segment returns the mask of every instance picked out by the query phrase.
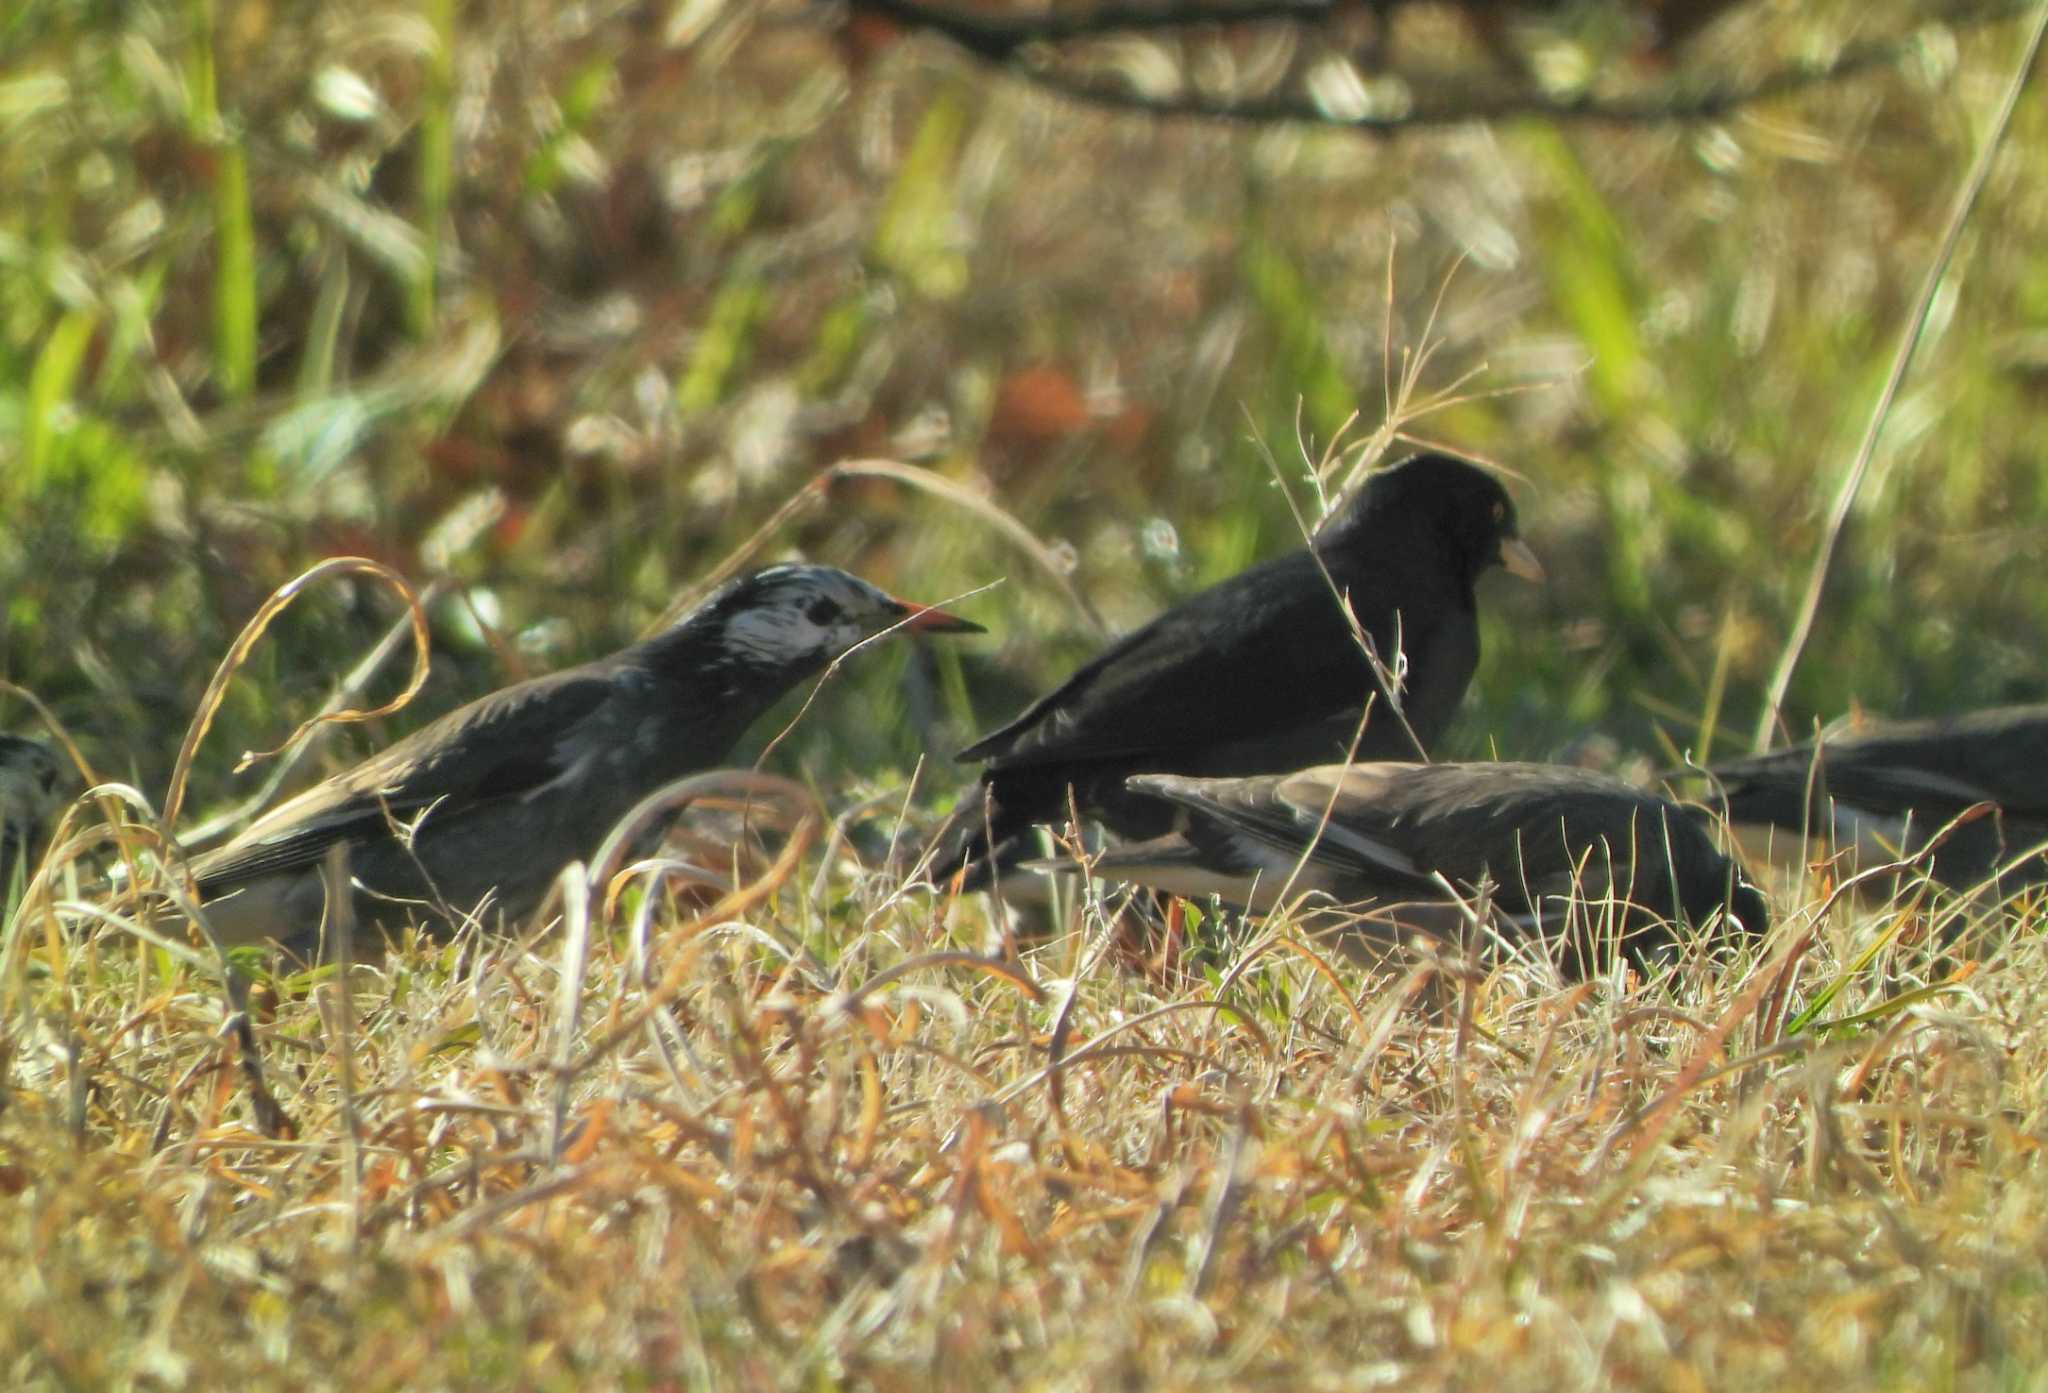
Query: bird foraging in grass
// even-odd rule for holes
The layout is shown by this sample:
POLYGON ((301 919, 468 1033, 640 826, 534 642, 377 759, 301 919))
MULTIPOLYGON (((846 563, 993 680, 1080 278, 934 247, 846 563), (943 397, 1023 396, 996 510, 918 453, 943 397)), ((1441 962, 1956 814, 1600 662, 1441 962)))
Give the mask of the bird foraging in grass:
POLYGON ((38 740, 0 733, 0 908, 12 902, 13 894, 35 869, 50 816, 61 802, 57 790, 62 768, 53 750, 38 740))
POLYGON ((2048 704, 2018 705, 1927 719, 1845 721, 1807 742, 1765 754, 1715 763, 1707 771, 1730 820, 1819 834, 1845 847, 1859 847, 1865 864, 1917 853, 1965 813, 1979 808, 1981 814, 1952 828, 1929 855, 1929 873, 1954 888, 1966 889, 1994 878, 2005 887, 2048 881, 2048 860, 2041 853, 2048 840, 2048 704))
POLYGON ((1022 714, 961 753, 986 764, 979 785, 963 798, 931 843, 931 876, 978 889, 1035 824, 1065 821, 1070 800, 1122 837, 1146 837, 1166 829, 1171 814, 1155 794, 1126 784, 1132 774, 1244 775, 1346 758, 1373 760, 1424 756, 1450 721, 1477 666, 1479 644, 1475 588, 1479 575, 1497 564, 1534 581, 1543 571, 1520 537, 1514 506, 1498 480, 1479 465, 1447 455, 1425 453, 1376 473, 1314 534, 1309 547, 1266 561, 1184 600, 1098 655, 1022 714))
POLYGON ((189 867, 209 921, 225 945, 275 940, 301 953, 314 948, 324 902, 321 864, 335 845, 346 845, 357 921, 392 926, 429 915, 466 915, 487 902, 512 919, 532 912, 567 861, 591 854, 617 820, 654 788, 720 762, 743 733, 792 687, 863 641, 892 629, 931 634, 981 632, 980 626, 935 608, 905 602, 833 567, 787 564, 732 581, 666 631, 597 661, 504 688, 446 715, 354 767, 289 800, 189 867))
MULTIPOLYGON (((1590 940, 1613 928, 1632 957, 1669 946, 1671 922, 1732 923, 1751 935, 1766 931, 1770 915, 1762 894, 1714 844, 1694 812, 1601 774, 1569 767, 1521 763, 1395 763, 1324 766, 1232 780, 1144 774, 1130 779, 1132 789, 1167 801, 1181 813, 1178 827, 1161 837, 1108 849, 1091 863, 1097 876, 1157 887, 1185 897, 1216 897, 1262 914, 1309 893, 1341 905, 1444 905, 1454 894, 1474 902, 1481 883, 1490 884, 1490 903, 1516 934, 1560 936, 1577 901, 1576 937, 1590 940)), ((1568 967, 1582 971, 1591 942, 1560 943, 1568 967)))

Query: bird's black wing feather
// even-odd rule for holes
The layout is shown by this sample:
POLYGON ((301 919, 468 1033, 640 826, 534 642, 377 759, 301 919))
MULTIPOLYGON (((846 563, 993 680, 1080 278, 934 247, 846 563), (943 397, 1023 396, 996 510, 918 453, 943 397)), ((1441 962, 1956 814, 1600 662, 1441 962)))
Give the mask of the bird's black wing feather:
POLYGON ((1661 861, 1664 833, 1655 800, 1585 771, 1510 763, 1423 765, 1384 763, 1307 769, 1278 780, 1270 802, 1293 815, 1299 840, 1327 821, 1312 857, 1324 865, 1374 883, 1402 884, 1440 894, 1428 872, 1441 871, 1454 883, 1476 883, 1484 874, 1506 883, 1570 878, 1585 849, 1604 842, 1615 859, 1661 861))
POLYGON ((1823 733, 1817 772, 1812 742, 1762 755, 1718 763, 1711 772, 1727 787, 1732 817, 1798 823, 1809 781, 1840 802, 1878 813, 1901 814, 1910 809, 1951 816, 1978 802, 1993 802, 2014 816, 2048 817, 2048 706, 2034 705, 1990 709, 1955 716, 1868 724, 1823 733))
POLYGON ((1388 773, 1415 766, 1377 764, 1353 766, 1325 766, 1282 776, 1195 781, 1171 776, 1141 776, 1130 781, 1134 789, 1167 797, 1197 814, 1185 833, 1198 847, 1215 834, 1205 819, 1291 859, 1302 858, 1339 876, 1349 897, 1419 894, 1432 897, 1440 893, 1423 865, 1401 843, 1394 822, 1375 805, 1372 796, 1388 773))
POLYGON ((394 822, 406 822, 433 806, 436 816, 450 817, 486 802, 527 794, 565 773, 563 740, 614 693, 614 683, 607 669, 586 667, 514 685, 446 715, 367 760, 275 808, 226 845, 194 862, 193 871, 203 894, 275 872, 317 864, 333 844, 383 835, 394 822))
POLYGON ((962 752, 961 758, 987 760, 994 769, 1040 764, 1142 759, 1156 751, 1174 751, 1230 738, 1259 725, 1257 713, 1303 697, 1303 685, 1334 671, 1355 674, 1355 685, 1329 684, 1362 695, 1370 673, 1336 601, 1304 552, 1282 556, 1188 599, 1108 648, 1014 720, 962 752))

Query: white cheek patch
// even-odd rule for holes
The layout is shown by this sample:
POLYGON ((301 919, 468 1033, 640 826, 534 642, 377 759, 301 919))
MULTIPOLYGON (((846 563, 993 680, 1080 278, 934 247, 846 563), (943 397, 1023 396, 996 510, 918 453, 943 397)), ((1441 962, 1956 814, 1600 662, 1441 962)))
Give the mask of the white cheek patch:
POLYGON ((830 650, 835 632, 815 624, 797 610, 777 607, 749 610, 735 616, 726 627, 725 636, 730 648, 767 664, 780 664, 803 654, 830 650))

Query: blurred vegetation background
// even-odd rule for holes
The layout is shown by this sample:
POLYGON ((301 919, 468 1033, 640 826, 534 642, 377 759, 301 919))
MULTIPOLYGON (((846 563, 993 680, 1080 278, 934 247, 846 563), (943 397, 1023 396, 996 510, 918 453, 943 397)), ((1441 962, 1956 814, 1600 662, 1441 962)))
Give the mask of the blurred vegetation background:
MULTIPOLYGON (((0 22, 0 675, 45 697, 108 774, 158 792, 209 673, 268 591, 326 555, 361 554, 468 590, 436 604, 435 676, 416 710, 334 742, 343 758, 507 679, 594 655, 631 638, 834 460, 887 456, 992 496, 1057 549, 1107 623, 1118 628, 1294 539, 1266 454, 1297 470, 1358 411, 1368 432, 1422 349, 1421 395, 1463 386, 1408 430, 1508 467, 1549 586, 1485 583, 1486 661, 1452 747, 1538 758, 1584 754, 1594 732, 1661 763, 1658 730, 1685 747, 1708 712, 1745 739, 1795 611, 1830 496, 1861 432, 1950 199, 2015 61, 2018 20, 1921 1, 1335 5, 1316 22, 1118 34, 993 67, 917 27, 809 1, 342 5, 312 0, 26 0, 0 22), (1054 90, 1072 75, 1133 98, 1285 93, 1332 117, 1428 111, 1394 132, 1144 114, 1054 90), (1892 60, 1692 120, 1659 108, 1875 44, 1892 60), (1520 92, 1567 114, 1457 122, 1458 105, 1520 92), (1611 96, 1634 104, 1611 120, 1573 111, 1611 96)), ((2048 389, 2048 111, 2022 105, 1855 510, 1785 716, 1798 732, 1854 703, 1910 714, 2043 695, 2041 394, 2048 389)), ((908 769, 1008 715, 1097 641, 1061 592, 984 522, 917 490, 861 479, 773 535, 764 558, 803 552, 930 601, 1007 578, 963 607, 995 631, 971 652, 872 654, 803 728, 797 756, 818 777, 908 769)), ((201 805, 249 788, 227 771, 242 749, 273 747, 398 615, 387 590, 326 586, 274 626, 200 758, 201 805)), ((1047 10, 961 0, 961 13, 1004 18, 1047 10)))

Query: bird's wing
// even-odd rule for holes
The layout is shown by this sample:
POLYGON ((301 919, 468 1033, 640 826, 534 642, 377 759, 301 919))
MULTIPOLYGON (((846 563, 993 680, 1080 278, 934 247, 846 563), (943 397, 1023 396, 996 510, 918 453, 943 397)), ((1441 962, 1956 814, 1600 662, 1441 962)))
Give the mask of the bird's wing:
POLYGON ((1549 897, 1581 893, 1599 900, 1611 891, 1661 915, 1677 912, 1674 894, 1688 886, 1687 902, 1703 914, 1707 903, 1691 890, 1714 899, 1731 867, 1712 842, 1704 825, 1680 806, 1596 772, 1565 767, 1512 763, 1435 766, 1427 778, 1415 780, 1416 794, 1407 813, 1421 854, 1455 878, 1472 883, 1487 874, 1514 897, 1525 893, 1531 905, 1549 897))
MULTIPOLYGON (((1994 781, 1971 777, 1965 772, 1863 761, 1850 764, 1829 760, 1822 784, 1840 801, 1884 811, 1902 811, 1908 808, 1958 811, 1979 801, 2006 804, 2012 789, 1994 781)), ((2027 804, 2043 806, 2037 790, 2022 794, 2027 804)))
POLYGON ((987 760, 993 768, 1143 757, 1152 752, 1232 739, 1282 696, 1299 690, 1302 676, 1335 663, 1354 664, 1362 680, 1366 673, 1333 597, 1321 583, 1306 552, 1267 562, 1175 606, 1105 650, 1011 722, 962 751, 961 758, 987 760))
MULTIPOLYGON (((1426 867, 1405 848, 1395 822, 1381 815, 1373 800, 1373 786, 1390 771, 1412 767, 1403 765, 1359 765, 1351 768, 1328 766, 1285 775, 1235 779, 1199 780, 1167 776, 1140 776, 1130 780, 1131 788, 1164 796, 1228 830, 1293 860, 1306 855, 1307 865, 1332 874, 1348 897, 1417 893, 1433 897, 1440 894, 1426 867)), ((1187 833, 1198 845, 1205 835, 1199 824, 1187 833)))
POLYGON ((1816 770, 1813 747, 1803 746, 1715 766, 1713 773, 1729 792, 1731 817, 1797 822, 1805 790, 1824 791, 1838 802, 1880 813, 1899 814, 1914 808, 1928 813, 1957 812, 1977 802, 1994 801, 2015 811, 2048 810, 2039 789, 2022 786, 2019 771, 1974 769, 1960 757, 1945 757, 1937 750, 1892 743, 1889 748, 1868 744, 1823 747, 1816 770))
POLYGON ((1548 885, 1569 882, 1579 871, 1605 873, 1605 861, 1640 880, 1662 866, 1672 839, 1690 847, 1693 829, 1679 810, 1601 776, 1574 769, 1506 763, 1432 765, 1372 764, 1305 770, 1281 780, 1281 795, 1307 817, 1329 810, 1323 841, 1331 854, 1357 857, 1361 875, 1406 864, 1420 874, 1438 870, 1454 883, 1475 884, 1483 877, 1540 892, 1548 885))
POLYGON ((604 670, 578 669, 507 687, 443 717, 352 768, 277 806, 229 843, 195 862, 192 869, 203 894, 271 873, 316 864, 334 844, 383 834, 393 823, 407 823, 432 808, 438 817, 454 816, 486 802, 529 794, 565 774, 576 756, 569 737, 615 692, 614 680, 604 670))
POLYGON ((1434 868, 1420 856, 1404 824, 1401 807, 1386 805, 1387 794, 1408 774, 1425 767, 1401 762, 1324 766, 1299 771, 1277 781, 1275 798, 1290 811, 1305 834, 1321 829, 1313 857, 1349 869, 1354 874, 1375 879, 1391 877, 1404 888, 1436 895, 1442 893, 1430 874, 1434 868))
MULTIPOLYGON (((1902 813, 1909 809, 1952 815, 1977 802, 1993 802, 2012 814, 2048 816, 2048 705, 1997 708, 1945 717, 1839 725, 1821 735, 1820 776, 1814 782, 1839 801, 1881 813, 1902 813)), ((1762 755, 1718 764, 1712 771, 1728 788, 1733 799, 1757 808, 1769 797, 1772 814, 1795 818, 1816 757, 1812 742, 1762 755)))
POLYGON ((1827 741, 1823 756, 1829 789, 1846 801, 1873 803, 1882 810, 1903 810, 1908 807, 1954 813, 1976 802, 1994 802, 2010 814, 2048 815, 2048 709, 2038 705, 1992 709, 1921 721, 1880 724, 1864 734, 1827 741))

